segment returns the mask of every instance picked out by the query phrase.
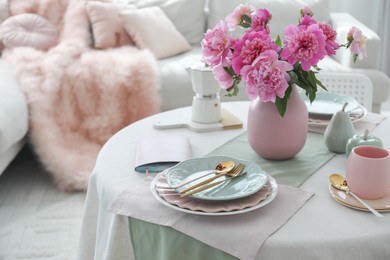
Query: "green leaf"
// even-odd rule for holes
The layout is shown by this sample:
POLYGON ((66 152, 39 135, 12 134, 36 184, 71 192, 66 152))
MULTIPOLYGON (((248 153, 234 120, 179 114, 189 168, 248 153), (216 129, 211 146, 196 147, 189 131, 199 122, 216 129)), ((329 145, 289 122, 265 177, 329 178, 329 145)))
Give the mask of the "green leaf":
POLYGON ((310 84, 311 88, 313 88, 316 92, 317 90, 317 80, 314 72, 310 70, 309 72, 308 70, 308 80, 310 84))
POLYGON ((280 37, 278 34, 276 41, 275 39, 275 44, 282 48, 282 42, 280 37))
POLYGON ((228 93, 224 95, 227 97, 230 97, 237 96, 237 95, 239 91, 239 89, 237 85, 235 83, 231 88, 227 89, 228 93))
POLYGON ((232 77, 236 76, 235 75, 234 71, 232 67, 224 67, 226 66, 223 67, 226 72, 232 77))
POLYGON ((317 71, 314 73, 317 73, 322 69, 316 65, 313 66, 313 68, 317 71))
POLYGON ((242 21, 247 24, 249 24, 249 26, 250 26, 252 22, 251 17, 245 14, 241 16, 241 21, 242 21))
POLYGON ((323 84, 320 80, 316 79, 317 85, 318 85, 323 89, 327 91, 327 89, 325 85, 323 85, 323 84))
POLYGON ((311 103, 315 100, 316 96, 316 93, 314 92, 310 92, 308 98, 309 96, 310 103, 311 103))
POLYGON ((290 81, 288 82, 293 83, 298 85, 299 81, 298 75, 293 71, 289 71, 288 73, 290 77, 290 81))
POLYGON ((281 98, 277 96, 276 99, 275 103, 277 110, 281 116, 282 117, 283 117, 286 111, 287 105, 287 103, 288 99, 286 98, 281 98))
POLYGON ((230 88, 226 89, 228 93, 224 95, 227 97, 230 97, 237 96, 239 92, 239 87, 238 85, 241 81, 241 77, 237 76, 235 76, 234 79, 233 87, 232 85, 230 88))
POLYGON ((291 83, 287 89, 286 89, 284 98, 285 98, 289 99, 292 91, 292 85, 291 83))
POLYGON ((285 113, 287 108, 287 104, 291 94, 292 90, 292 86, 290 85, 287 89, 283 98, 281 98, 277 96, 275 102, 275 103, 277 110, 281 116, 282 117, 283 117, 285 113))

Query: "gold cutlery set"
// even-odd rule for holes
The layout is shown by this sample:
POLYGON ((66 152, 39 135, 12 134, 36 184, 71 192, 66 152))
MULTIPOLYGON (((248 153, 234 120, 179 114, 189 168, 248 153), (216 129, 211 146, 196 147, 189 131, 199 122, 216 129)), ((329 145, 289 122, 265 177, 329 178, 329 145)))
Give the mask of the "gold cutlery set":
POLYGON ((236 166, 232 161, 234 167, 230 168, 226 167, 225 170, 223 169, 217 172, 217 175, 214 176, 198 183, 189 187, 179 191, 181 195, 180 197, 185 197, 205 190, 237 177, 242 175, 245 168, 244 164, 240 163, 236 166), (211 182, 223 176, 227 176, 229 177, 219 181, 213 182, 211 182))

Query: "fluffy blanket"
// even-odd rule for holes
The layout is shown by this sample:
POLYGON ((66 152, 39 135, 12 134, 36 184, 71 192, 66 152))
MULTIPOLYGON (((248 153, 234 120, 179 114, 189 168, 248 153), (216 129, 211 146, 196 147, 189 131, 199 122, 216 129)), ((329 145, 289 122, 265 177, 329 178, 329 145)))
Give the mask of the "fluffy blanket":
POLYGON ((90 48, 90 33, 84 8, 80 5, 67 12, 61 42, 47 52, 39 51, 28 47, 17 48, 6 53, 6 57, 12 63, 19 82, 28 100, 30 115, 30 139, 36 152, 43 163, 54 178, 59 188, 65 191, 85 190, 99 151, 104 143, 116 132, 127 125, 137 120, 157 112, 160 106, 157 89, 157 69, 155 59, 149 51, 141 50, 131 46, 105 50, 95 50, 90 48))

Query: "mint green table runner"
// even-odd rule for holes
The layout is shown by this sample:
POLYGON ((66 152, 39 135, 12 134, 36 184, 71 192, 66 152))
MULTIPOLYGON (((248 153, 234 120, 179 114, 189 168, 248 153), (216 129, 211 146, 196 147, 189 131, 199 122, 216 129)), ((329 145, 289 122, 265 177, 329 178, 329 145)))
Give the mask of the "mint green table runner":
POLYGON ((237 258, 204 243, 171 227, 167 227, 133 218, 129 217, 129 228, 135 259, 144 260, 154 259, 169 260, 206 260, 210 259, 215 260, 235 260, 237 258), (147 244, 143 243, 148 240, 147 244))
MULTIPOLYGON (((308 133, 307 140, 303 149, 295 157, 288 160, 279 161, 269 160, 259 157, 252 149, 247 141, 247 133, 245 132, 224 144, 205 156, 206 157, 218 155, 229 156, 252 161, 260 165, 265 171, 276 179, 278 183, 298 187, 304 182, 318 169, 334 156, 335 154, 328 151, 323 141, 323 135, 315 133, 308 133)), ((158 225, 129 217, 129 226, 134 253, 136 259, 153 259, 157 256, 161 259, 168 259, 172 260, 177 259, 195 260, 202 259, 213 259, 217 260, 238 259, 233 256, 214 248, 172 228, 158 225), (147 246, 141 241, 143 241, 149 241, 147 246), (140 241, 136 239, 142 237, 140 241)))
POLYGON ((323 135, 309 132, 307 138, 304 148, 294 157, 288 160, 277 161, 265 159, 256 154, 250 146, 247 140, 247 134, 246 132, 229 141, 216 149, 207 155, 206 156, 224 155, 252 161, 258 164, 269 174, 276 179, 278 183, 298 187, 302 184, 318 169, 331 159, 336 154, 329 152, 323 141, 323 135))

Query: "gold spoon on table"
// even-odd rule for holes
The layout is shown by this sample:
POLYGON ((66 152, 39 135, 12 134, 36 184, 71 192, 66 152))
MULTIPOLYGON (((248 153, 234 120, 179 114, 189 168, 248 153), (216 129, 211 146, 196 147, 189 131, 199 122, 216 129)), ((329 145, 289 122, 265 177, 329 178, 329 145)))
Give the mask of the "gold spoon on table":
POLYGON ((219 174, 204 181, 194 185, 179 192, 181 194, 180 198, 188 196, 197 193, 215 186, 224 182, 240 176, 244 173, 243 171, 245 167, 245 165, 241 163, 228 172, 219 174), (223 180, 215 182, 213 182, 212 181, 220 177, 226 175, 230 178, 227 178, 223 180), (206 185, 203 185, 210 182, 211 182, 213 183, 206 185))
POLYGON ((350 194, 364 206, 369 210, 376 216, 379 217, 383 217, 383 215, 381 214, 364 201, 361 199, 355 194, 349 190, 346 180, 341 175, 337 174, 331 174, 329 177, 330 183, 331 181, 331 185, 335 188, 346 192, 346 194, 350 194))

